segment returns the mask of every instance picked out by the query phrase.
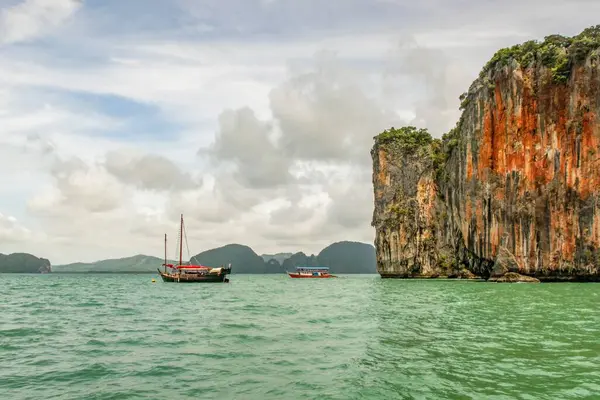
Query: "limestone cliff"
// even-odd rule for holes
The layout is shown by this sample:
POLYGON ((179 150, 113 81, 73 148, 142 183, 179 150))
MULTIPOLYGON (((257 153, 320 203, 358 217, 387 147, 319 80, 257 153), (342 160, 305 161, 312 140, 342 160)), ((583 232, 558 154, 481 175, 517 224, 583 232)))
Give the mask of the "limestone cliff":
POLYGON ((442 229, 444 209, 440 207, 435 180, 435 149, 440 143, 432 139, 428 132, 411 127, 397 130, 393 128, 376 137, 376 144, 372 152, 374 167, 375 211, 372 224, 377 228, 375 242, 378 272, 384 277, 402 277, 435 276, 439 275, 440 255, 435 244, 439 241, 437 237, 442 229))
POLYGON ((514 272, 544 280, 600 280, 600 125, 597 118, 600 106, 600 27, 594 27, 573 38, 551 35, 543 43, 532 42, 499 51, 488 64, 466 94, 461 97, 463 113, 458 125, 440 141, 428 137, 421 140, 416 150, 403 147, 407 137, 414 136, 415 129, 388 130, 377 137, 373 150, 375 203, 373 224, 376 228, 376 247, 379 273, 383 276, 421 276, 456 275, 464 265, 472 272, 487 278, 514 272))

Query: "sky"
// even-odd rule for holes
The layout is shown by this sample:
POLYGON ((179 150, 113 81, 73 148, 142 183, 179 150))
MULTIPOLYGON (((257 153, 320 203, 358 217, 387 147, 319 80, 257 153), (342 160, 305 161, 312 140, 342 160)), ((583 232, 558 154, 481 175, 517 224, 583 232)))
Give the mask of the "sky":
POLYGON ((230 243, 246 244, 259 253, 296 252, 316 253, 333 242, 348 240, 373 243, 375 231, 370 225, 373 209, 372 169, 370 154, 374 135, 392 126, 413 125, 426 128, 437 138, 454 126, 459 117, 459 98, 497 49, 555 33, 573 35, 599 22, 600 2, 593 0, 498 1, 482 0, 157 0, 0 0, 0 253, 27 252, 49 259, 54 264, 124 257, 136 254, 163 255, 163 233, 170 236, 169 254, 174 257, 179 216, 184 213, 190 255, 230 243))

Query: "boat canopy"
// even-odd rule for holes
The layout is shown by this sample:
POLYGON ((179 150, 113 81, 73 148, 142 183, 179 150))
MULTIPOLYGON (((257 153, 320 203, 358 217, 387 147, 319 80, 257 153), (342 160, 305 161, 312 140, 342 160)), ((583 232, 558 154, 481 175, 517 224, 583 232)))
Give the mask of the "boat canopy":
POLYGON ((165 264, 161 264, 164 266, 175 269, 186 269, 184 270, 193 269, 212 269, 212 267, 205 266, 199 265, 183 265, 165 264))
POLYGON ((329 270, 329 267, 325 267, 313 266, 310 267, 306 266, 300 266, 296 267, 296 270, 309 270, 314 271, 325 270, 329 270))
POLYGON ((191 269, 212 269, 212 267, 197 265, 180 265, 175 268, 188 270, 191 269))

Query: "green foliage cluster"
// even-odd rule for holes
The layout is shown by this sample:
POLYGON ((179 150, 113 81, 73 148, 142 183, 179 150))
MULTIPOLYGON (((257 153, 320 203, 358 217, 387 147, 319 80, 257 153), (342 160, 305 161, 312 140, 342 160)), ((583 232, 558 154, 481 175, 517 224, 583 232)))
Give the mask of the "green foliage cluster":
POLYGON ((433 163, 433 167, 435 172, 436 178, 441 178, 447 161, 449 157, 451 152, 444 143, 443 140, 438 139, 434 139, 432 143, 431 150, 431 158, 433 163))
POLYGON ((459 126, 461 124, 457 124, 455 127, 448 132, 442 136, 442 140, 444 149, 445 152, 450 153, 451 153, 454 148, 458 146, 459 126))
POLYGON ((410 210, 406 206, 405 204, 392 204, 389 209, 390 213, 392 213, 396 219, 399 219, 409 215, 410 210))
POLYGON ((440 254, 438 257, 438 266, 444 274, 449 275, 453 272, 458 268, 458 263, 457 263, 455 258, 447 255, 440 254))
POLYGON ((393 127, 384 131, 373 138, 378 146, 379 145, 393 143, 405 150, 415 150, 429 145, 433 140, 427 129, 419 129, 413 126, 408 126, 397 129, 393 127))
POLYGON ((456 146, 458 142, 454 137, 458 135, 458 131, 456 128, 452 131, 453 137, 452 147, 449 147, 445 140, 435 139, 430 135, 427 129, 419 129, 413 126, 408 126, 397 129, 393 127, 374 137, 377 145, 388 144, 394 144, 403 150, 412 152, 419 151, 421 156, 429 158, 436 173, 436 175, 440 175, 443 170, 452 148, 456 146))
MULTIPOLYGON (((586 29, 578 35, 573 37, 567 37, 559 35, 552 35, 545 37, 544 42, 532 41, 499 50, 486 65, 481 72, 480 77, 484 76, 492 69, 498 66, 505 66, 514 60, 523 66, 528 66, 535 62, 539 62, 551 69, 554 82, 563 83, 569 79, 572 66, 585 60, 590 53, 600 48, 600 24, 586 29)), ((465 101, 461 97, 461 102, 465 101)))
MULTIPOLYGON (((525 67, 535 63, 540 63, 551 70, 554 82, 559 83, 568 82, 573 66, 585 60, 591 53, 600 49, 600 24, 586 29, 576 36, 572 37, 567 37, 555 34, 545 37, 544 42, 532 41, 499 50, 486 65, 479 76, 488 89, 493 90, 495 86, 487 75, 489 71, 499 66, 505 66, 514 61, 525 67)), ((404 150, 414 151, 426 148, 430 149, 427 153, 431 158, 438 177, 443 173, 444 167, 449 156, 459 143, 459 132, 462 121, 462 117, 457 126, 444 135, 441 140, 433 139, 427 130, 410 126, 397 129, 393 127, 374 137, 377 145, 393 143, 404 150)), ((460 95, 461 109, 465 109, 469 104, 471 91, 460 95)))
POLYGON ((461 110, 465 109, 469 102, 468 92, 464 92, 466 93, 461 94, 459 98, 460 102, 460 110, 461 110))

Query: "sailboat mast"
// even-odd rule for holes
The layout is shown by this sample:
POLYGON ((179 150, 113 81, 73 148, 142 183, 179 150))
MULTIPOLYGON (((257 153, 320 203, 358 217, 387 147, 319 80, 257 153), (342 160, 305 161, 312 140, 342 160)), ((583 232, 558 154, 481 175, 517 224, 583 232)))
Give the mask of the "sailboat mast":
POLYGON ((181 267, 182 263, 182 251, 183 233, 183 214, 181 214, 180 231, 180 251, 179 264, 181 267))
POLYGON ((165 243, 164 254, 164 266, 165 274, 167 271, 167 235, 165 232, 164 239, 165 243))

